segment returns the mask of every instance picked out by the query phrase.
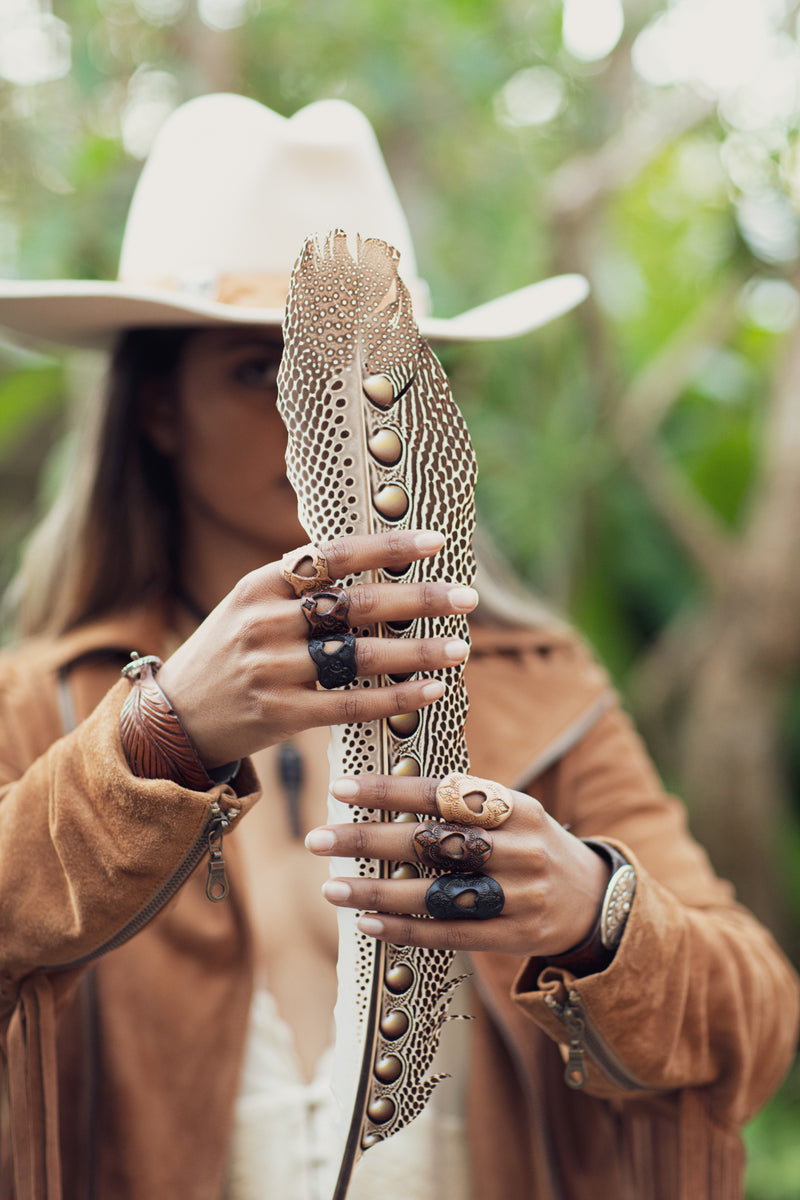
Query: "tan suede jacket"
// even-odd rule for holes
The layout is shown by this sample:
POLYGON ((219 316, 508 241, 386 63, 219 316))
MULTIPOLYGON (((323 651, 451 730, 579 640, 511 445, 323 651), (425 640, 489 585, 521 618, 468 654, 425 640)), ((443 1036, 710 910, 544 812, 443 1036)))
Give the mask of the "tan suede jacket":
MULTIPOLYGON (((108 1200, 220 1200, 251 992, 251 943, 237 892, 236 856, 229 856, 230 898, 213 905, 205 897, 207 835, 220 809, 247 808, 257 799, 254 773, 245 763, 235 785, 201 794, 131 776, 121 751, 117 721, 129 685, 117 676, 130 651, 163 653, 164 627, 157 611, 92 626, 58 641, 30 644, 0 660, 0 1010, 9 1102, 3 1106, 2 1200, 108 1200)), ((682 807, 666 795, 603 673, 571 636, 549 632, 489 632, 477 628, 467 677, 471 702, 468 736, 473 772, 531 791, 578 836, 602 836, 617 843, 636 868, 639 886, 616 959, 604 972, 578 980, 539 961, 485 954, 474 957, 477 1016, 471 1027, 470 1137, 475 1200, 730 1200, 742 1194, 741 1125, 776 1088, 796 1048, 798 981, 767 932, 740 906, 687 833, 682 807), (565 1086, 566 1056, 587 1076, 581 1090, 565 1086)))

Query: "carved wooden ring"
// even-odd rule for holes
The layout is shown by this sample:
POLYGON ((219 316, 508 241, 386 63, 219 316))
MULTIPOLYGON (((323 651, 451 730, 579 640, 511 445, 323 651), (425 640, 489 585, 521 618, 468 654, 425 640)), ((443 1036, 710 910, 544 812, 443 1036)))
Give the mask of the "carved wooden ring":
POLYGON ((488 861, 493 849, 492 838, 475 829, 448 822, 443 823, 428 821, 419 824, 413 832, 413 842, 415 853, 422 864, 431 868, 457 872, 463 875, 480 872, 488 861))
POLYGON ((319 637, 329 634, 346 632, 350 629, 348 617, 350 605, 349 593, 345 588, 331 587, 306 595, 302 601, 301 609, 310 629, 310 636, 319 637), (320 602, 328 602, 328 607, 321 612, 319 607, 320 602))
POLYGON ((290 586, 298 598, 332 585, 333 581, 329 573, 327 561, 321 550, 313 543, 284 554, 281 563, 281 573, 283 578, 290 586), (301 565, 310 560, 312 573, 308 575, 298 572, 301 565))
POLYGON ((441 920, 487 920, 500 915, 503 910, 505 899, 502 888, 496 880, 486 875, 445 874, 437 878, 428 889, 425 896, 426 909, 431 917, 441 920))
POLYGON ((453 773, 445 777, 436 789, 436 807, 438 815, 446 821, 468 826, 476 826, 486 830, 496 828, 508 819, 513 810, 513 798, 509 789, 495 782, 457 773, 453 773), (475 794, 483 797, 480 808, 476 810, 467 803, 466 797, 475 794))

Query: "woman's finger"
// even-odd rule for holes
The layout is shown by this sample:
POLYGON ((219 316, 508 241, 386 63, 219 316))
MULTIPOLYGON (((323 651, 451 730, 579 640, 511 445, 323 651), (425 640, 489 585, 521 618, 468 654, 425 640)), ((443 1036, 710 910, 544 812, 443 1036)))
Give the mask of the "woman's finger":
POLYGON ((417 851, 415 836, 419 823, 412 817, 411 821, 358 821, 351 824, 334 824, 310 830, 305 842, 306 848, 316 854, 341 858, 382 860, 394 864, 426 865, 453 872, 483 870, 490 857, 493 871, 503 870, 506 856, 503 852, 496 855, 493 836, 464 826, 429 822, 421 827, 421 856, 417 851), (436 862, 431 859, 431 833, 434 829, 439 835, 435 842, 436 862))
POLYGON ((311 830, 306 839, 306 849, 315 854, 334 855, 338 858, 381 858, 389 862, 416 862, 413 835, 416 826, 406 821, 354 821, 352 825, 321 825, 311 830))
POLYGON ((394 880, 343 878, 327 880, 321 889, 325 899, 335 906, 382 912, 420 915, 426 912, 425 895, 431 880, 394 880))
MULTIPOLYGON (((318 544, 318 548, 325 560, 329 577, 335 582, 348 576, 379 568, 397 571, 413 562, 436 554, 444 546, 445 538, 440 532, 426 530, 392 530, 381 534, 353 535, 318 544)), ((269 585, 277 595, 285 596, 293 589, 283 576, 281 563, 271 563, 253 575, 269 585)))
POLYGON ((358 928, 364 933, 379 940, 400 946, 414 946, 431 949, 475 951, 480 950, 489 950, 519 953, 508 939, 514 925, 505 916, 483 921, 457 921, 435 920, 404 915, 367 913, 357 921, 358 928))
MULTIPOLYGON (((427 777, 362 774, 355 776, 343 776, 333 781, 330 786, 331 794, 343 802, 363 808, 377 808, 385 811, 415 813, 427 816, 440 816, 436 802, 436 793, 440 780, 427 777)), ((514 803, 513 812, 506 822, 493 832, 502 837, 511 830, 527 829, 529 833, 536 833, 545 822, 552 821, 538 801, 527 794, 512 790, 510 794, 514 803)))
POLYGON ((423 583, 361 583, 353 585, 349 590, 350 606, 348 620, 352 628, 379 623, 402 623, 422 617, 440 617, 471 612, 478 603, 478 593, 472 588, 446 582, 431 581, 423 583))
POLYGON ((374 568, 387 568, 395 570, 413 561, 429 557, 438 552, 445 543, 445 536, 437 531, 425 530, 393 530, 378 534, 353 535, 322 543, 319 547, 326 560, 331 577, 337 579, 374 568))
MULTIPOLYGON (((383 879, 375 877, 340 877, 326 881, 322 888, 323 897, 334 905, 382 914, 422 915, 427 913, 426 894, 434 881, 430 878, 398 879, 383 879)), ((502 911, 510 917, 517 906, 513 892, 503 896, 502 911)), ((485 884, 488 878, 498 884, 493 872, 491 877, 481 874, 466 876, 465 879, 485 884)), ((484 919, 466 919, 449 924, 485 924, 484 919)), ((471 888, 463 888, 460 894, 463 898, 469 898, 471 888)), ((475 901, 475 890, 470 897, 475 901)), ((437 924, 448 923, 437 920, 437 924)))
MULTIPOLYGON (((422 617, 438 617, 466 614, 474 610, 479 600, 478 594, 474 588, 447 581, 403 582, 364 582, 353 584, 347 591, 349 602, 347 622, 353 628, 381 623, 400 624, 422 617)), ((282 590, 277 596, 275 582, 270 574, 276 566, 271 564, 242 578, 229 595, 227 604, 240 620, 251 619, 255 630, 262 624, 266 612, 274 629, 287 627, 287 619, 298 634, 308 635, 308 625, 302 614, 299 599, 287 600, 282 590)))
MULTIPOLYGON (((346 624, 352 629, 379 624, 404 624, 417 618, 460 615, 473 611, 478 601, 478 593, 472 588, 446 582, 429 581, 422 583, 358 583, 345 590, 348 600, 346 624)), ((304 638, 309 636, 309 625, 302 613, 299 603, 294 606, 293 629, 304 638)), ((271 621, 279 617, 283 626, 286 620, 287 602, 271 599, 269 613, 271 621)), ((262 603, 263 597, 252 593, 246 603, 247 608, 262 603)))
POLYGON ((341 777, 331 783, 331 793, 340 801, 366 808, 378 808, 390 811, 418 813, 433 816, 437 815, 435 801, 439 780, 426 777, 411 777, 364 774, 365 775, 341 777))
POLYGON ((411 713, 439 699, 444 693, 444 684, 439 680, 423 679, 384 687, 346 690, 318 691, 304 687, 284 692, 282 702, 284 738, 297 729, 317 726, 362 723, 411 713))

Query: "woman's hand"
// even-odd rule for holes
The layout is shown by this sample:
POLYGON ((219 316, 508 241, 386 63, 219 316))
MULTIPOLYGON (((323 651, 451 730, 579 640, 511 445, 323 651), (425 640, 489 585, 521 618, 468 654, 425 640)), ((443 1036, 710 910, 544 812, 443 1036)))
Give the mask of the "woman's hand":
MULTIPOLYGON (((552 819, 536 799, 515 791, 513 814, 498 828, 482 834, 494 844, 483 872, 499 882, 506 898, 501 916, 485 920, 421 920, 430 879, 391 879, 338 878, 325 883, 322 894, 334 905, 369 911, 358 923, 363 932, 394 944, 456 949, 497 951, 524 956, 557 956, 583 941, 594 925, 608 883, 609 869, 601 857, 552 819)), ((417 824, 405 821, 329 825, 311 831, 305 845, 317 854, 382 859, 395 863, 417 863, 412 836, 417 824)), ((331 790, 337 798, 360 806, 421 815, 423 820, 436 815, 435 798, 437 779, 364 775, 336 781, 331 790)))
MULTIPOLYGON (((246 756, 306 728, 369 721, 419 709, 443 695, 440 681, 423 679, 378 688, 328 692, 316 690, 317 670, 308 652, 308 626, 298 600, 283 577, 280 563, 272 563, 244 577, 159 671, 158 682, 180 718, 205 766, 212 767, 246 756)), ((478 603, 475 590, 441 582, 410 583, 358 584, 349 589, 351 627, 468 612, 478 603)), ((445 541, 439 533, 403 531, 386 534, 345 537, 321 546, 333 579, 377 568, 396 568, 437 553, 445 541)), ((359 675, 410 674, 454 666, 468 657, 468 644, 458 639, 363 638, 356 639, 356 662, 359 675)))

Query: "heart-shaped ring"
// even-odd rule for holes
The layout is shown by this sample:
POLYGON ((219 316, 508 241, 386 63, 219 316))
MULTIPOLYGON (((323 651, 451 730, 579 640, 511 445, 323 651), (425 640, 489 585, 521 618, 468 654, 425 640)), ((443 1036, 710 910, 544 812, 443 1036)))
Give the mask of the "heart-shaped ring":
POLYGON ((438 815, 444 820, 467 826, 476 826, 486 830, 498 827, 510 817, 513 810, 513 798, 509 789, 497 783, 468 775, 452 773, 442 780, 436 790, 435 802, 438 815), (479 797, 479 808, 472 807, 467 801, 467 797, 479 797))

